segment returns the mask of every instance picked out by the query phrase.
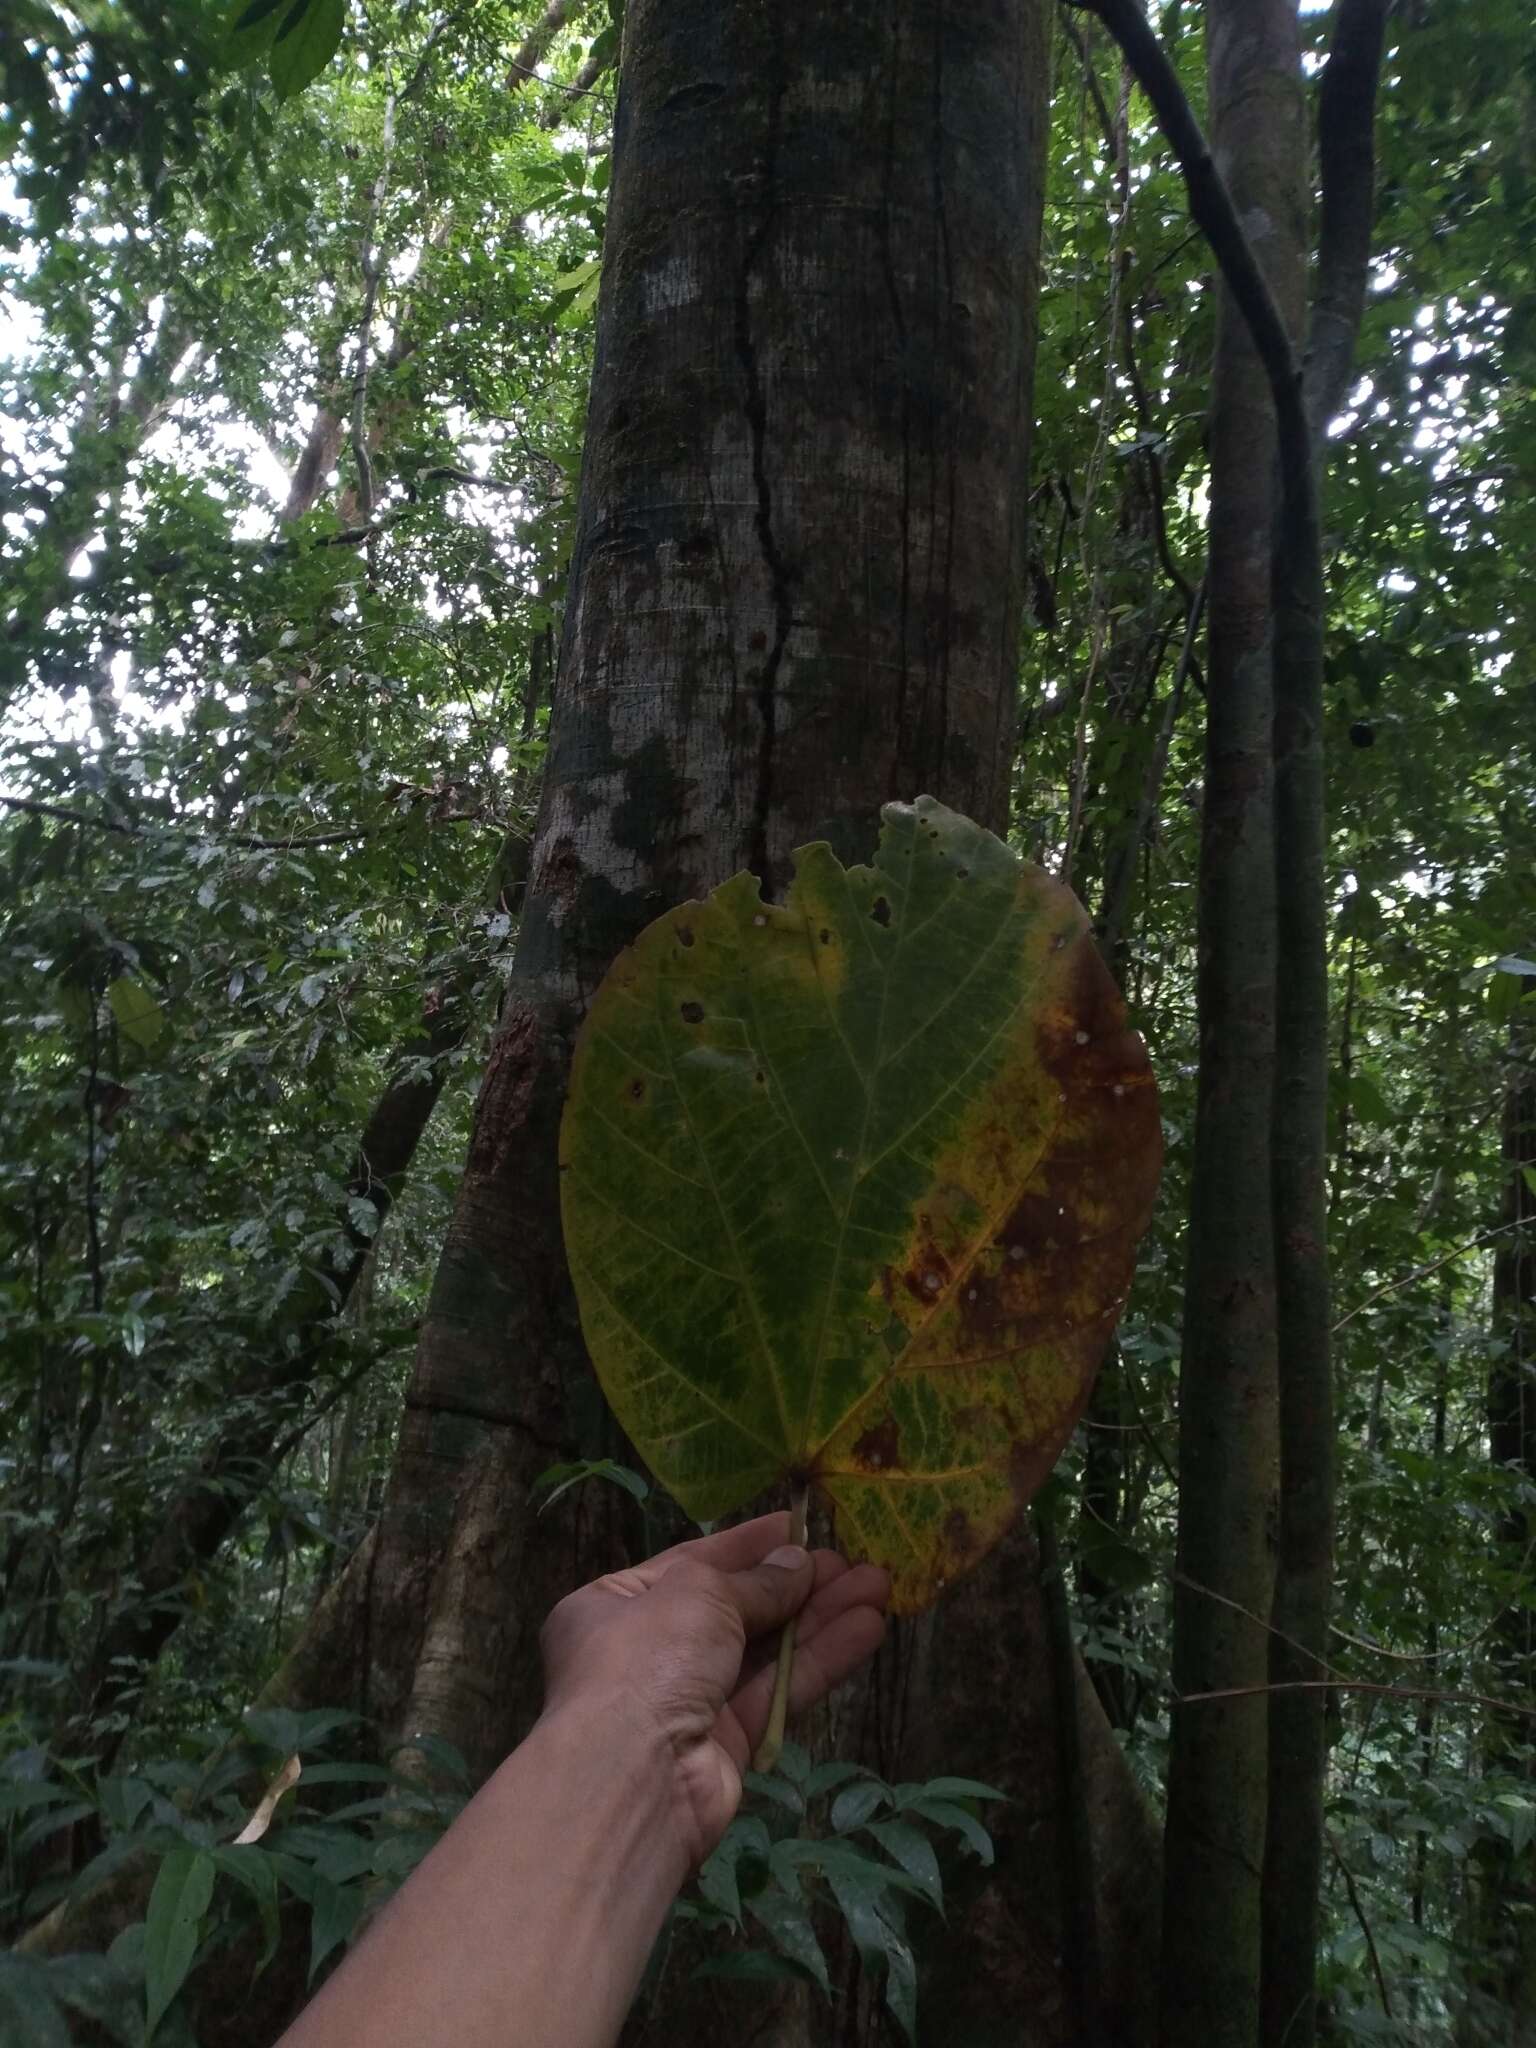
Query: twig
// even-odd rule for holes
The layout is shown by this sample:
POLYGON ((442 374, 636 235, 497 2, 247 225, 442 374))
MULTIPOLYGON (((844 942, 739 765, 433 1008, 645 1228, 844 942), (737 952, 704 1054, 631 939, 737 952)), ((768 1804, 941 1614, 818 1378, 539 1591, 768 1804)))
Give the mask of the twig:
MULTIPOLYGON (((361 264, 364 292, 352 386, 351 443, 357 474, 357 493, 363 527, 371 525, 374 505, 374 483, 366 424, 366 406, 373 324, 384 261, 376 239, 391 168, 394 143, 396 99, 392 91, 385 100, 380 168, 373 187, 361 247, 361 264)), ((373 553, 370 547, 370 571, 373 566, 373 553)))
POLYGON ((0 806, 119 835, 137 837, 165 835, 213 841, 260 850, 287 851, 296 848, 353 842, 395 829, 399 821, 339 831, 284 838, 276 838, 175 824, 131 823, 112 818, 94 817, 85 812, 40 800, 0 793, 0 806))
POLYGON ((1175 1703, 1182 1706, 1285 1692, 1306 1691, 1350 1691, 1381 1697, 1431 1702, 1449 1705, 1479 1705, 1502 1715, 1516 1715, 1536 1721, 1536 1706, 1527 1706, 1475 1692, 1449 1691, 1393 1686, 1334 1676, 1322 1679, 1280 1681, 1174 1695, 1175 1703))
POLYGON ((1519 1224, 1504 1224, 1489 1230, 1468 1243, 1414 1269, 1407 1274, 1376 1289, 1332 1326, 1334 1334, 1378 1299, 1389 1293, 1397 1291, 1438 1270, 1445 1265, 1468 1255, 1508 1231, 1518 1228, 1519 1224))
POLYGON ((1166 770, 1173 735, 1181 709, 1184 687, 1194 665, 1194 650, 1205 605, 1208 586, 1208 571, 1190 593, 1179 659, 1141 791, 1133 831, 1127 837, 1124 853, 1106 894, 1102 923, 1102 944, 1111 955, 1120 941, 1129 905, 1131 884, 1136 862, 1146 841, 1166 770))
POLYGON ((1331 1852, 1343 1877, 1351 1906, 1364 1937, 1372 1965, 1384 2014, 1390 2019, 1393 2015, 1386 1979, 1372 1931, 1364 1911, 1353 1876, 1331 1831, 1325 1831, 1331 1852))

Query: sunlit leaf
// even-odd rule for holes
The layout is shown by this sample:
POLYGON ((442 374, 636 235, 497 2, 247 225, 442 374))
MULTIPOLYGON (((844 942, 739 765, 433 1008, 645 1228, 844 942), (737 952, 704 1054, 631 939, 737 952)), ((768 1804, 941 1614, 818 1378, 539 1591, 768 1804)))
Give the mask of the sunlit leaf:
POLYGON ((745 873, 655 921, 615 963, 594 1000, 577 1048, 562 1137, 564 1228, 587 1340, 609 1402, 654 1471, 694 1519, 715 1519, 798 1474, 832 1501, 846 1550, 890 1567, 897 1610, 918 1609, 994 1544, 1049 1471, 1076 1422, 1127 1291, 1160 1166, 1160 1127, 1151 1070, 1074 896, 979 827, 929 799, 887 807, 877 866, 845 870, 824 843, 800 849, 787 902, 768 905, 745 873))
POLYGON ((108 987, 108 1003, 119 1028, 132 1043, 144 1050, 150 1050, 157 1044, 167 1028, 165 1016, 161 1006, 138 979, 125 973, 115 978, 108 987))
POLYGON ((297 95, 323 71, 338 48, 345 22, 345 0, 297 0, 277 29, 270 56, 270 75, 279 96, 286 99, 297 95))

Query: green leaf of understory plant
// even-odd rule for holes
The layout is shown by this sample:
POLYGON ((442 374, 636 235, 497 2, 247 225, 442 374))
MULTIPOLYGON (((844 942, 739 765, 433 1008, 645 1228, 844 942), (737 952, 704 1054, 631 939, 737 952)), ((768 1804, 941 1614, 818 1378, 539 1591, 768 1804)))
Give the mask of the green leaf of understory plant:
POLYGON ((146 2038, 150 2038, 184 1983, 196 1953, 201 1924, 212 1897, 216 1866, 213 1855, 205 1850, 183 1847, 172 1850, 161 1863, 150 1897, 145 1926, 146 2038))

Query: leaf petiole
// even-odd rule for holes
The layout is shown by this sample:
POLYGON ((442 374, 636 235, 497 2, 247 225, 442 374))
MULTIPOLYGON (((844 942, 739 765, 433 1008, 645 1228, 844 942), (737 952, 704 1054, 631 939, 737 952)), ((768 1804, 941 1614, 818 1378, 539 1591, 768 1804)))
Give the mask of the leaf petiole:
MULTIPOLYGON (((777 1764, 784 1743, 796 1634, 796 1617, 791 1617, 781 1633, 770 1713, 764 1735, 753 1759, 753 1769, 761 1773, 771 1772, 777 1764)), ((791 1502, 790 1543, 804 1547, 807 1543, 808 1485, 795 1487, 791 1502)))

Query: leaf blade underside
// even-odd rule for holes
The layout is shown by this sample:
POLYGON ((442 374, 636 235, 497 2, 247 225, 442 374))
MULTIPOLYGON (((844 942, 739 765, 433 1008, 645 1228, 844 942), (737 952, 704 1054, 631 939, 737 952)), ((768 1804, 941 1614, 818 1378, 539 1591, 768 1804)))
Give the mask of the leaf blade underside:
POLYGON ((609 970, 579 1036, 561 1142, 564 1233, 589 1346, 608 1400, 653 1471, 695 1518, 717 1519, 790 1475, 807 1475, 833 1503, 845 1549, 889 1566, 897 1611, 920 1609, 994 1543, 1050 1469, 1077 1420, 1127 1290, 1160 1167, 1160 1128, 1150 1067, 1073 895, 974 824, 929 799, 886 807, 877 866, 845 870, 825 844, 800 848, 786 904, 766 904, 747 873, 659 918, 609 970))

